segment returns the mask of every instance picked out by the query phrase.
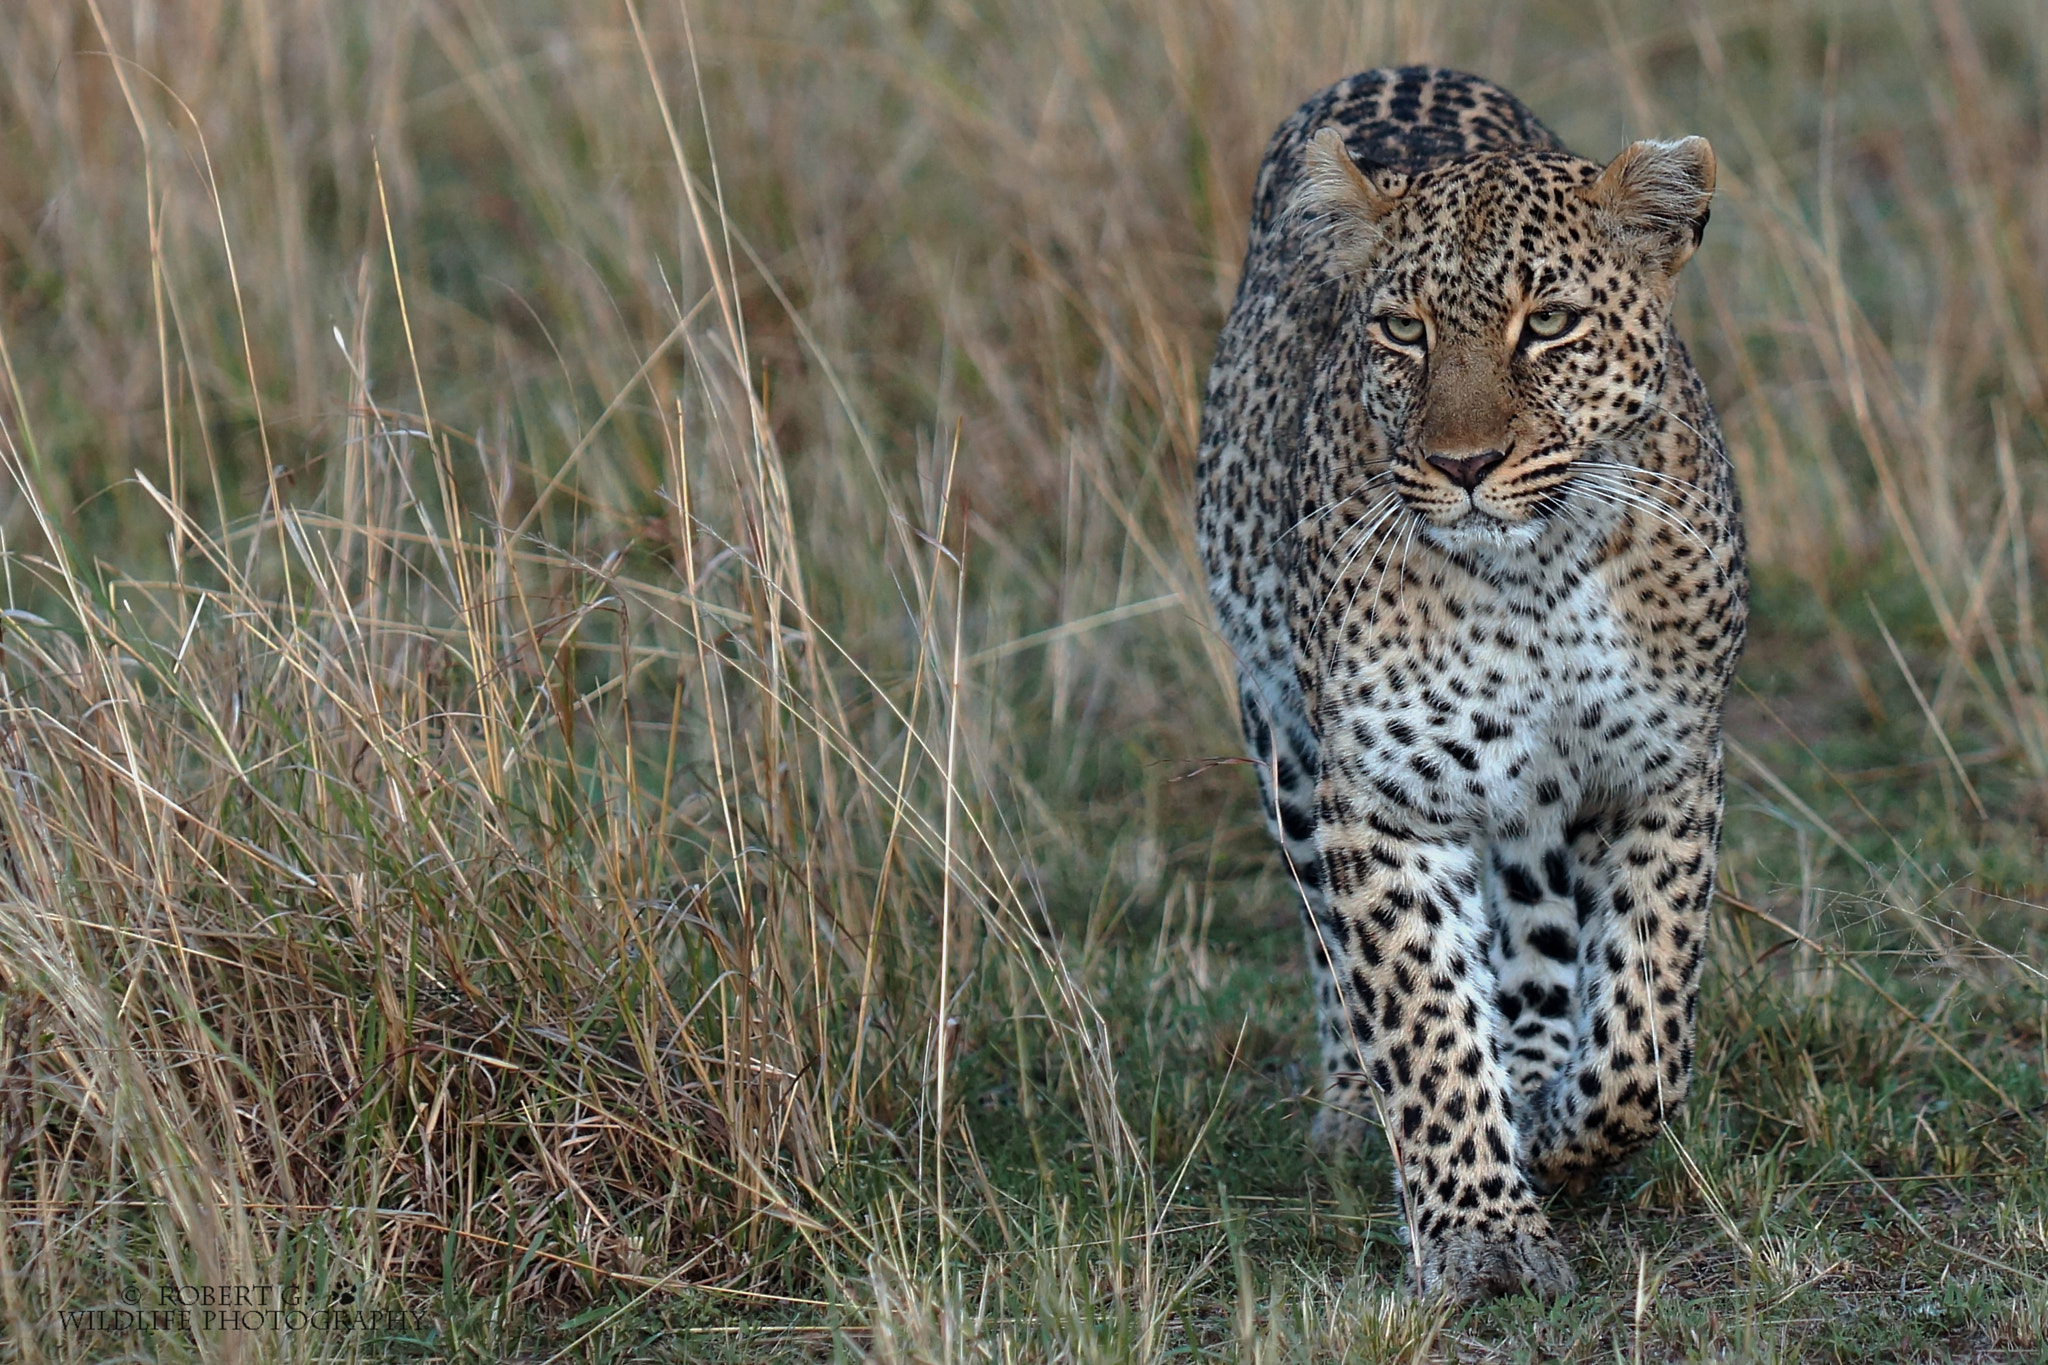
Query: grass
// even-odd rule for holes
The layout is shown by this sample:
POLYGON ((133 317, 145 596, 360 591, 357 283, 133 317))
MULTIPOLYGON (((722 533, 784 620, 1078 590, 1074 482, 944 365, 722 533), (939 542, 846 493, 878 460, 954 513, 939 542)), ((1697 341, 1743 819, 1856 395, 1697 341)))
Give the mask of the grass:
POLYGON ((1735 4, 1079 0, 840 4, 60 0, 0 14, 0 992, 0 1358, 25 1361, 741 1361, 2036 1360, 2048 1353, 2047 671, 2035 604, 2048 551, 2048 17, 2029 0, 1735 4), (1685 283, 1684 327, 1728 426, 1758 572, 1756 632, 1731 712, 1731 805, 1694 1103, 1670 1136, 1595 1193, 1554 1210, 1585 1287, 1569 1301, 1453 1311, 1404 1298, 1384 1153, 1324 1165, 1306 1153, 1309 1021, 1293 916, 1259 821, 1190 539, 1191 467, 1207 351, 1234 286, 1252 171, 1267 132, 1304 94, 1354 68, 1441 59, 1502 79, 1591 156, 1643 135, 1707 134, 1723 167, 1714 223, 1685 283), (79 1315, 193 1302, 246 1286, 348 1318, 134 1323, 79 1315))

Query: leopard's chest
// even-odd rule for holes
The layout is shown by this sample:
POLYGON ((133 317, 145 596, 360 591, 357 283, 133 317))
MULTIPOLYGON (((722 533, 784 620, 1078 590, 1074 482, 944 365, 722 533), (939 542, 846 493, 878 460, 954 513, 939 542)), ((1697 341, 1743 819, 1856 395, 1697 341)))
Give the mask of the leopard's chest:
POLYGON ((1368 783, 1380 795, 1440 820, 1510 828, 1545 806, 1574 810, 1589 797, 1635 789, 1678 755, 1684 722, 1642 667, 1640 645, 1596 576, 1522 593, 1458 593, 1441 582, 1378 613, 1363 648, 1350 650, 1325 691, 1325 745, 1355 779, 1368 783))

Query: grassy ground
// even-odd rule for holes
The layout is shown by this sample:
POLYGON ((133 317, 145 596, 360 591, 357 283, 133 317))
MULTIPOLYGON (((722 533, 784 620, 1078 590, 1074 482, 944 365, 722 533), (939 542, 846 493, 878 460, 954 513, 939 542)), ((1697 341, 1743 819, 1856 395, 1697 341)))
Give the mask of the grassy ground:
POLYGON ((2039 1359, 2048 1354, 2047 669, 2033 603, 2048 549, 2048 11, 2026 0, 1777 3, 1041 0, 636 4, 462 0, 54 0, 0 12, 0 1200, 0 1359, 1089 1361, 2039 1359), (1233 288, 1252 169, 1267 131, 1309 90, 1354 68, 1410 58, 1452 61, 1505 81, 1590 156, 1642 135, 1707 134, 1723 166, 1713 226, 1686 280, 1685 328, 1725 417, 1758 567, 1756 633, 1731 713, 1731 807, 1695 1102, 1667 1140, 1556 1216, 1585 1286, 1572 1300, 1455 1312, 1404 1298, 1384 1152, 1326 1166, 1305 1152, 1308 1026, 1294 919, 1258 819, 1190 541, 1191 464, 1207 350, 1233 288), (205 1319, 206 1293, 239 1286, 254 1318, 205 1319), (97 1316, 191 1304, 194 1322, 97 1316))

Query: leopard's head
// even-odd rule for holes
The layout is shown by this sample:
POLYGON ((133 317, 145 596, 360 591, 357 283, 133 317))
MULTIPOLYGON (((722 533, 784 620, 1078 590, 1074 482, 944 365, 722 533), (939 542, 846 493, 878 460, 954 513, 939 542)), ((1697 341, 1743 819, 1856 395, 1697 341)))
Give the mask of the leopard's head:
POLYGON ((1325 128, 1311 142, 1297 206, 1321 233, 1353 319, 1363 330, 1363 404, 1380 438, 1392 487, 1440 541, 1528 541, 1565 507, 1569 490, 1624 482, 1603 468, 1629 430, 1657 409, 1672 345, 1669 318, 1674 278, 1698 247, 1717 175, 1714 154, 1704 138, 1634 143, 1606 166, 1556 152, 1498 151, 1409 173, 1356 163, 1336 129, 1325 128))

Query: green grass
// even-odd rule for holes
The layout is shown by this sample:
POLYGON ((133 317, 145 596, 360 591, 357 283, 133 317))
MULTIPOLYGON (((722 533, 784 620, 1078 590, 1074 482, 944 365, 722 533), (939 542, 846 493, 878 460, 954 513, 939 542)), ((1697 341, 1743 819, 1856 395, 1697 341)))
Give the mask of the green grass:
POLYGON ((0 1359, 937 1362, 2048 1359, 2048 664, 2034 618, 2048 546, 2047 19, 2026 0, 1929 4, 1365 3, 613 4, 80 0, 0 13, 0 1355, 0 1359), (1294 910, 1261 826, 1191 542, 1192 463, 1206 357, 1235 283, 1251 176, 1266 134, 1304 94, 1351 69, 1418 58, 1500 78, 1589 156, 1639 136, 1708 135, 1723 173, 1712 228, 1685 281, 1684 327, 1728 428, 1757 571, 1755 631, 1730 714, 1730 806, 1694 1101, 1670 1135, 1596 1190, 1552 1209, 1583 1284, 1570 1300, 1455 1310, 1406 1298, 1384 1151, 1329 1164, 1309 1154, 1310 1024, 1294 910), (408 1315, 346 1330, 81 1328, 73 1317, 221 1286, 289 1286, 310 1304, 408 1315))

